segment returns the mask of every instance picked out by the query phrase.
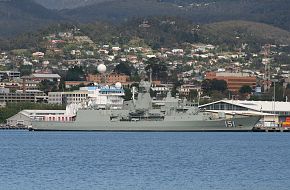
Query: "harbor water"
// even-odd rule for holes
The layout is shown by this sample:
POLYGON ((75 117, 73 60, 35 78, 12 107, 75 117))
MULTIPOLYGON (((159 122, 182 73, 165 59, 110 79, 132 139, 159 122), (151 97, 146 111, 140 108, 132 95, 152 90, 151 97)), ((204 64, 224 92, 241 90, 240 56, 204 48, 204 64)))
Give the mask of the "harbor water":
POLYGON ((288 190, 290 186, 290 133, 284 133, 189 133, 162 133, 158 132, 150 133, 143 133, 93 132, 89 133, 83 132, 39 132, 17 131, 0 131, 0 190, 63 190, 67 189, 78 190, 120 189, 128 190, 147 189, 174 190, 187 189, 210 190, 217 189, 246 190, 250 189, 261 190, 288 190))

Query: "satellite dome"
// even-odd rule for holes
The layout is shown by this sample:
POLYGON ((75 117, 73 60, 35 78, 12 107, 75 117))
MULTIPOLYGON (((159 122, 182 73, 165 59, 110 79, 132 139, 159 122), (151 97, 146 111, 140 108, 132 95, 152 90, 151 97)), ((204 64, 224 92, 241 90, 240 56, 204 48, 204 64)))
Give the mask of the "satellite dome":
POLYGON ((106 66, 104 64, 100 64, 97 68, 98 72, 101 73, 105 73, 106 71, 106 66))
POLYGON ((116 88, 120 89, 122 86, 123 85, 119 82, 118 81, 115 85, 116 88))

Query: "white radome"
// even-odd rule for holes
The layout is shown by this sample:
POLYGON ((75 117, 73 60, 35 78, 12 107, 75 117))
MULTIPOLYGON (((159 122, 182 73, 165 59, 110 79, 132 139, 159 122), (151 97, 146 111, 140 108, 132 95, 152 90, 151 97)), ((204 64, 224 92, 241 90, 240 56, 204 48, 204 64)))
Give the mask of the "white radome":
POLYGON ((98 72, 101 73, 105 73, 107 68, 106 67, 104 64, 100 64, 97 68, 98 72))
POLYGON ((122 86, 123 85, 119 82, 118 81, 115 85, 116 88, 120 89, 122 86))

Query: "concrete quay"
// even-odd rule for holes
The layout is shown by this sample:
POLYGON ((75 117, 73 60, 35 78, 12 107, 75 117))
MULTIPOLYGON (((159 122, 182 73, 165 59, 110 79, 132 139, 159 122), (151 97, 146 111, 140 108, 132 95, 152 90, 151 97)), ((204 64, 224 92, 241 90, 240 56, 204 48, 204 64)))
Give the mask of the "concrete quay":
POLYGON ((255 127, 251 130, 254 132, 290 132, 290 128, 276 127, 255 127))
POLYGON ((15 126, 17 127, 6 125, 8 124, 0 124, 0 130, 27 130, 29 129, 25 126, 15 126))

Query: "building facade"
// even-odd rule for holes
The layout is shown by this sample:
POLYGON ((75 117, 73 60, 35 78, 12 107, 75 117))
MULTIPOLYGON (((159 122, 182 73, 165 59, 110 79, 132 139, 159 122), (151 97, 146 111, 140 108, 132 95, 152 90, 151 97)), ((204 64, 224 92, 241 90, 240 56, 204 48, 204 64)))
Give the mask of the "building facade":
POLYGON ((19 79, 20 77, 20 72, 18 71, 0 71, 0 81, 4 80, 6 78, 10 80, 12 80, 19 79))
POLYGON ((88 92, 84 91, 75 91, 71 92, 49 92, 48 95, 48 103, 53 104, 62 104, 66 105, 74 103, 77 103, 75 104, 85 101, 88 97, 88 92))
POLYGON ((274 123, 276 124, 285 122, 290 115, 290 102, 285 102, 263 101, 251 101, 231 100, 220 100, 222 101, 211 102, 213 103, 206 104, 199 106, 199 109, 205 111, 209 112, 218 113, 222 112, 230 115, 234 114, 249 115, 260 115, 261 117, 261 122, 266 123, 266 125, 270 123, 274 123))
POLYGON ((15 93, 0 93, 0 102, 35 102, 33 103, 40 102, 46 102, 47 100, 47 96, 43 91, 35 90, 28 90, 25 92, 24 93, 19 91, 15 93))
POLYGON ((102 109, 107 108, 118 109, 122 108, 124 99, 122 98, 125 94, 124 89, 120 86, 103 86, 100 85, 96 86, 80 87, 80 90, 76 91, 68 92, 49 92, 48 95, 48 103, 53 104, 61 104, 68 105, 73 104, 86 103, 92 105, 96 107, 96 109, 102 109))
POLYGON ((227 82, 227 84, 228 90, 232 92, 239 92, 240 88, 243 86, 249 86, 253 89, 255 89, 256 85, 256 77, 251 75, 247 73, 236 73, 218 72, 207 72, 205 75, 205 79, 214 80, 212 79, 223 80, 227 82))
POLYGON ((125 83, 129 81, 129 76, 128 76, 124 74, 115 73, 111 73, 107 75, 103 75, 99 74, 95 75, 89 74, 86 79, 89 82, 99 83, 114 84, 118 82, 123 83, 125 83))
POLYGON ((198 92, 201 91, 201 87, 196 85, 184 84, 183 86, 182 84, 179 90, 179 95, 182 96, 189 97, 191 92, 194 91, 198 92))
POLYGON ((31 126, 31 121, 34 120, 41 121, 46 119, 44 118, 51 116, 49 117, 59 118, 63 118, 66 112, 66 110, 22 110, 13 116, 7 119, 7 124, 14 127, 18 125, 31 126))

